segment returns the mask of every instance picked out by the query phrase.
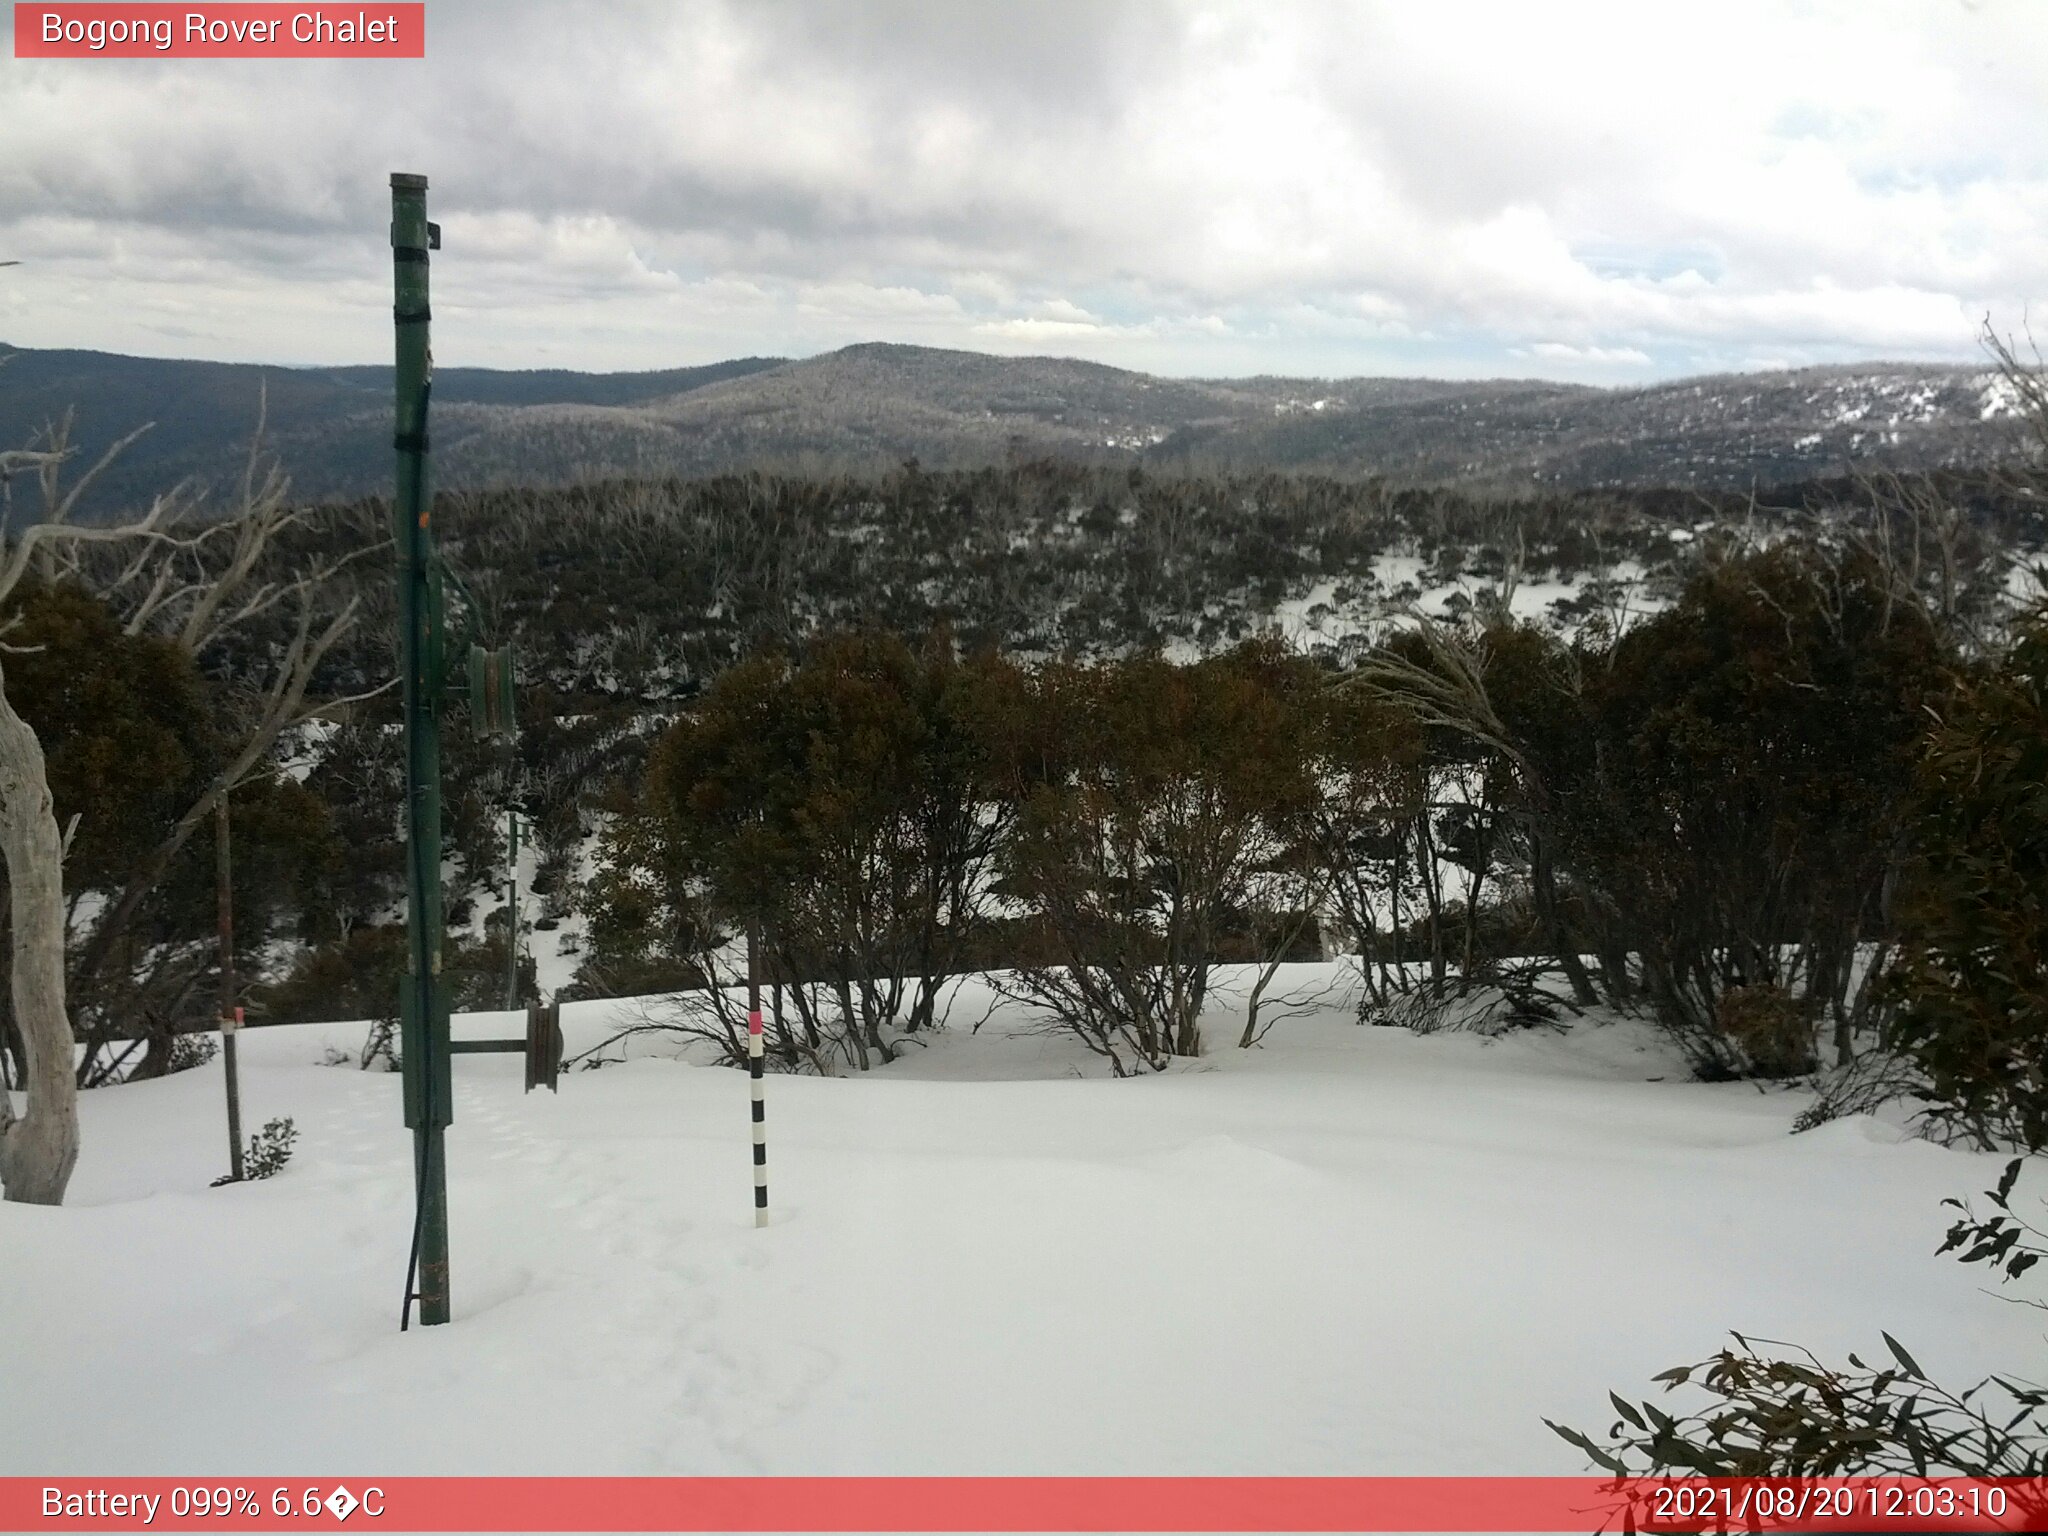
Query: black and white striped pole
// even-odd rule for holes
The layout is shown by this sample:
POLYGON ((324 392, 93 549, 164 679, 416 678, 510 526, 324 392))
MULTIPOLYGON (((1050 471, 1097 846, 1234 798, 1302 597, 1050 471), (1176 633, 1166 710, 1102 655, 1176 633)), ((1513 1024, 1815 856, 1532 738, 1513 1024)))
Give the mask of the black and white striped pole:
POLYGON ((765 1129, 764 1076, 764 1038, 760 991, 758 946, 755 932, 750 926, 747 943, 748 971, 748 1040, 751 1105, 755 1221, 756 1228, 768 1225, 768 1196, 765 1129))

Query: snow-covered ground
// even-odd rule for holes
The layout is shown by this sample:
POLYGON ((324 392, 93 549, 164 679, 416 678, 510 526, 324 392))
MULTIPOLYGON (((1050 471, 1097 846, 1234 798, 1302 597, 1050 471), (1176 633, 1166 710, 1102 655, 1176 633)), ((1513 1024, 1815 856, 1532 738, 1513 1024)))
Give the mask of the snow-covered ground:
MULTIPOLYGON (((1339 646, 1368 634, 1386 620, 1415 612, 1442 619, 1498 590, 1496 582, 1461 576, 1448 582, 1432 580, 1428 563, 1412 553, 1377 556, 1369 572, 1352 582, 1325 577, 1275 606, 1268 621, 1296 647, 1339 646)), ((1571 634, 1579 628, 1579 620, 1562 616, 1581 597, 1588 582, 1584 579, 1522 579, 1514 588, 1508 605, 1515 616, 1571 634)), ((1665 599, 1649 590, 1648 572, 1634 559, 1615 560, 1605 573, 1636 617, 1662 609, 1665 599)), ((1177 661, 1198 659, 1201 649, 1185 641, 1168 651, 1177 661)))
MULTIPOLYGON (((318 1065, 324 1045, 359 1045, 360 1026, 281 1028, 243 1036, 246 1124, 290 1114, 302 1139, 277 1179, 209 1189, 224 1164, 221 1065, 86 1095, 83 1157, 65 1208, 0 1206, 0 1473, 457 1473, 1570 1473, 1586 1470, 1540 1417, 1602 1428, 1609 1386, 1640 1395, 1654 1372, 1713 1351, 1731 1326, 1839 1356, 1897 1335, 1935 1375, 1960 1383, 1992 1368, 2034 1374, 2039 1317, 1980 1295, 1977 1275, 1931 1253, 1946 1223, 1938 1201, 1984 1189, 2000 1161, 1931 1147, 1869 1118, 1788 1136, 1799 1094, 1692 1082, 1640 1026, 1612 1023, 1494 1040, 1357 1027, 1340 1009, 1276 1026, 1262 1049, 1240 1052, 1225 1004, 1207 1058, 1160 1076, 1110 1081, 1096 1058, 1000 1015, 976 1036, 960 1027, 871 1076, 770 1079, 768 1105, 774 1224, 752 1227, 746 1077, 649 1053, 523 1097, 517 1056, 460 1056, 450 1138, 453 1325, 397 1332, 410 1214, 409 1152, 395 1075, 318 1065)), ((572 1051, 597 1041, 621 1010, 591 1003, 567 1009, 572 1051)), ((467 1036, 509 1032, 509 1015, 459 1020, 467 1036)))

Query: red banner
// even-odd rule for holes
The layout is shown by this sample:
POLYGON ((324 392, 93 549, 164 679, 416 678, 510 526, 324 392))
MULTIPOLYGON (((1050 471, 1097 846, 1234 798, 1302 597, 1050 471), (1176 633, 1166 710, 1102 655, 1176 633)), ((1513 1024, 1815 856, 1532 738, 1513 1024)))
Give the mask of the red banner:
POLYGON ((922 1477, 654 1478, 242 1478, 221 1480, 117 1478, 0 1478, 0 1530, 254 1531, 343 1529, 376 1531, 989 1532, 1584 1532, 1625 1529, 1657 1531, 2048 1531, 2048 1479, 1638 1479, 1624 1486, 1597 1478, 922 1477))
POLYGON ((425 54, 425 6, 424 2, 353 4, 204 3, 189 5, 150 3, 15 3, 14 8, 14 51, 16 58, 423 58, 425 54))

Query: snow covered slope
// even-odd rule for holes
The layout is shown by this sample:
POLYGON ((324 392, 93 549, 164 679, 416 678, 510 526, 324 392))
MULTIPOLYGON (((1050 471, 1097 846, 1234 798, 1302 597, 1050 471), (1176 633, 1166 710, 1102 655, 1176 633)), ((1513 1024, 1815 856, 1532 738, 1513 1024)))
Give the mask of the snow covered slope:
MULTIPOLYGON (((1233 1050, 1225 1005, 1211 1056, 1160 1077, 1106 1081, 1094 1058, 1000 1016, 976 1036, 960 1028, 871 1077, 770 1080, 768 1099, 775 1224, 751 1227, 745 1076, 648 1055, 565 1078, 560 1093, 522 1096, 516 1056, 460 1057, 451 1145, 454 1324, 396 1331, 410 1219, 409 1154, 395 1076, 318 1065, 324 1044, 358 1045, 361 1027, 281 1028, 244 1037, 245 1121, 292 1115, 300 1150, 277 1179, 211 1190, 224 1161, 220 1065, 86 1095, 84 1154, 68 1207, 0 1206, 0 1473, 1567 1473, 1585 1470, 1539 1416, 1600 1427, 1608 1386, 1644 1393, 1652 1372, 1714 1350, 1730 1326, 1838 1355, 1895 1333, 1935 1375, 1957 1382, 2038 1359, 2038 1318, 1977 1294, 1972 1273, 1934 1256, 1942 1197, 1986 1188, 1998 1160, 1935 1149, 1868 1118, 1787 1135, 1800 1095, 1688 1083, 1652 1038, 1623 1023, 1491 1041, 1356 1027, 1339 1011, 1277 1027, 1262 1050, 1233 1050)), ((595 1043, 619 1005, 572 1007, 572 1050, 595 1043)), ((507 1019, 464 1018, 464 1034, 504 1033, 507 1019)))

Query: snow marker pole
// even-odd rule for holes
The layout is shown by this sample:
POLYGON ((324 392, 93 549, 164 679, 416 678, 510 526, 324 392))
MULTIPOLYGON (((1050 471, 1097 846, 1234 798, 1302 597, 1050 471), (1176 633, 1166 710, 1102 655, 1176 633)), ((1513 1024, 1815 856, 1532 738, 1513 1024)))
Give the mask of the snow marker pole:
POLYGON ((235 1002, 237 986, 233 949, 232 890, 231 880, 230 815, 228 795, 224 792, 216 804, 216 856, 218 937, 220 978, 220 1023, 226 1085, 227 1122, 231 1157, 231 1179, 238 1182, 245 1178, 244 1150, 242 1144, 236 1033, 242 1016, 235 1002))
POLYGON ((764 1040, 759 978, 758 946, 755 931, 750 926, 747 942, 748 968, 748 1039, 754 1180, 755 1226, 762 1227, 768 1225, 768 1197, 765 1130, 764 1077, 764 1040))
POLYGON ((519 818, 514 796, 516 772, 516 738, 507 735, 507 813, 508 835, 507 926, 507 962, 504 1006, 508 1011, 517 1008, 519 1000, 518 944, 520 931, 517 863, 519 852, 519 818))

